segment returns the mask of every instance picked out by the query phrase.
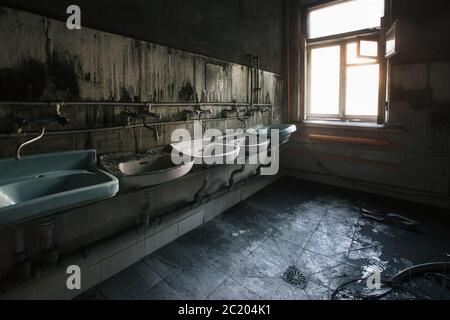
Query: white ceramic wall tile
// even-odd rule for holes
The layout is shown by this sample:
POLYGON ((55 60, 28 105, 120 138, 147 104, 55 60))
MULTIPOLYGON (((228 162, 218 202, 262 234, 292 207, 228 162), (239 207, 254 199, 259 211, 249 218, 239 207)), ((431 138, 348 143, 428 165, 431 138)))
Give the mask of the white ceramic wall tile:
POLYGON ((169 243, 177 239, 178 237, 178 223, 176 223, 171 226, 153 235, 146 239, 146 255, 148 255, 159 249, 169 243))
POLYGON ((83 270, 87 269, 99 263, 100 261, 100 248, 94 247, 89 249, 87 256, 84 258, 81 252, 65 257, 59 261, 56 265, 50 267, 42 270, 41 271, 37 279, 37 288, 38 292, 42 292, 47 289, 51 287, 56 285, 65 279, 67 279, 67 268, 72 265, 77 265, 83 270))
POLYGON ((110 240, 100 245, 100 260, 104 260, 140 242, 144 240, 144 230, 136 230, 135 232, 131 231, 120 236, 116 238, 110 240))
POLYGON ((179 233, 178 235, 179 237, 200 226, 203 224, 204 216, 204 211, 202 210, 195 213, 189 217, 179 221, 178 226, 179 233))
POLYGON ((102 281, 107 279, 126 268, 143 258, 145 255, 145 242, 141 241, 115 255, 101 261, 101 271, 102 281))
POLYGON ((243 201, 267 186, 273 182, 279 177, 277 176, 265 176, 267 177, 262 177, 248 184, 244 185, 241 189, 241 199, 239 200, 243 201))
POLYGON ((66 274, 66 277, 51 287, 41 291, 38 291, 38 300, 69 300, 73 298, 96 285, 101 282, 100 264, 97 264, 86 269, 81 268, 81 290, 69 290, 67 287, 67 279, 69 275, 66 274))
POLYGON ((207 205, 204 209, 204 221, 205 223, 210 221, 219 215, 235 205, 240 202, 240 191, 236 190, 224 196, 224 197, 214 201, 210 204, 207 205))

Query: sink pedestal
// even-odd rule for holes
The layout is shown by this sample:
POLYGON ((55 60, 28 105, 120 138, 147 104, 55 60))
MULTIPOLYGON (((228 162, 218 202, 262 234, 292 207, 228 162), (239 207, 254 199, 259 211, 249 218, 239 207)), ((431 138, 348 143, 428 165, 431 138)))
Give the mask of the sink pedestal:
POLYGON ((41 244, 42 253, 41 258, 43 263, 50 264, 56 263, 59 259, 59 255, 57 247, 53 244, 53 230, 55 219, 39 221, 41 244))
POLYGON ((148 190, 145 194, 145 203, 143 207, 141 209, 140 219, 140 223, 145 227, 149 227, 150 221, 150 214, 152 207, 153 192, 148 190))
POLYGON ((28 257, 25 246, 24 226, 17 226, 14 228, 15 246, 15 261, 14 272, 16 276, 21 279, 25 279, 29 277, 31 273, 31 262, 28 257))

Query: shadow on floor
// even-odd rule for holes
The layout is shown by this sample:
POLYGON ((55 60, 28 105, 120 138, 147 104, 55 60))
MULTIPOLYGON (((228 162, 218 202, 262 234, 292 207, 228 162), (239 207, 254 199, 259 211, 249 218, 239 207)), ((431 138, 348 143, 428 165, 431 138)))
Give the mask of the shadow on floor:
MULTIPOLYGON (((441 210, 337 188, 309 183, 289 178, 283 178, 210 222, 180 238, 80 296, 78 299, 188 299, 241 300, 276 299, 315 300, 328 299, 335 288, 351 279, 367 277, 378 271, 387 279, 406 268, 419 263, 443 260, 445 253, 450 252, 449 225, 441 210), (420 221, 419 232, 412 232, 399 226, 368 220, 360 215, 360 208, 377 211, 392 212, 420 221), (305 275, 306 283, 300 288, 290 284, 282 279, 287 269, 293 265, 305 275)), ((392 293, 388 298, 395 299, 409 297, 392 293)))

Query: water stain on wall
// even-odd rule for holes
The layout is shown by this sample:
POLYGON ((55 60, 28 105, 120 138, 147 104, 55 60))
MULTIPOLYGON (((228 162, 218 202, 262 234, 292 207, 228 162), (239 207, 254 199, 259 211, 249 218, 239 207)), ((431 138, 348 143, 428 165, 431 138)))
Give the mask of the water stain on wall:
POLYGON ((71 60, 61 60, 55 52, 50 62, 45 64, 34 59, 23 60, 17 67, 0 69, 0 100, 7 101, 54 100, 67 100, 79 98, 80 92, 77 73, 79 72, 77 63, 71 60))
POLYGON ((197 98, 193 87, 191 83, 190 82, 186 82, 188 83, 183 84, 178 93, 178 100, 181 102, 193 102, 197 98))
POLYGON ((6 68, 0 69, 0 100, 10 100, 14 101, 27 100, 36 100, 41 96, 44 90, 46 82, 46 69, 44 64, 33 59, 30 59, 22 62, 15 68, 6 68))

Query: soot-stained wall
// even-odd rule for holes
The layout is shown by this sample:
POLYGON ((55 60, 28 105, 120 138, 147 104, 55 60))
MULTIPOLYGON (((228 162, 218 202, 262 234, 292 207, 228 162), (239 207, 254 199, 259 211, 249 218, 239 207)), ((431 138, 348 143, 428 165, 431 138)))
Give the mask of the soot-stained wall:
POLYGON ((249 63, 245 55, 252 54, 261 57, 261 66, 266 70, 280 74, 283 73, 283 19, 284 9, 283 0, 172 0, 131 0, 127 1, 113 0, 98 0, 94 1, 84 0, 1 0, 1 4, 40 14, 62 20, 67 19, 66 8, 70 5, 75 4, 80 6, 82 14, 82 25, 105 31, 128 36, 137 39, 241 64, 249 63))

